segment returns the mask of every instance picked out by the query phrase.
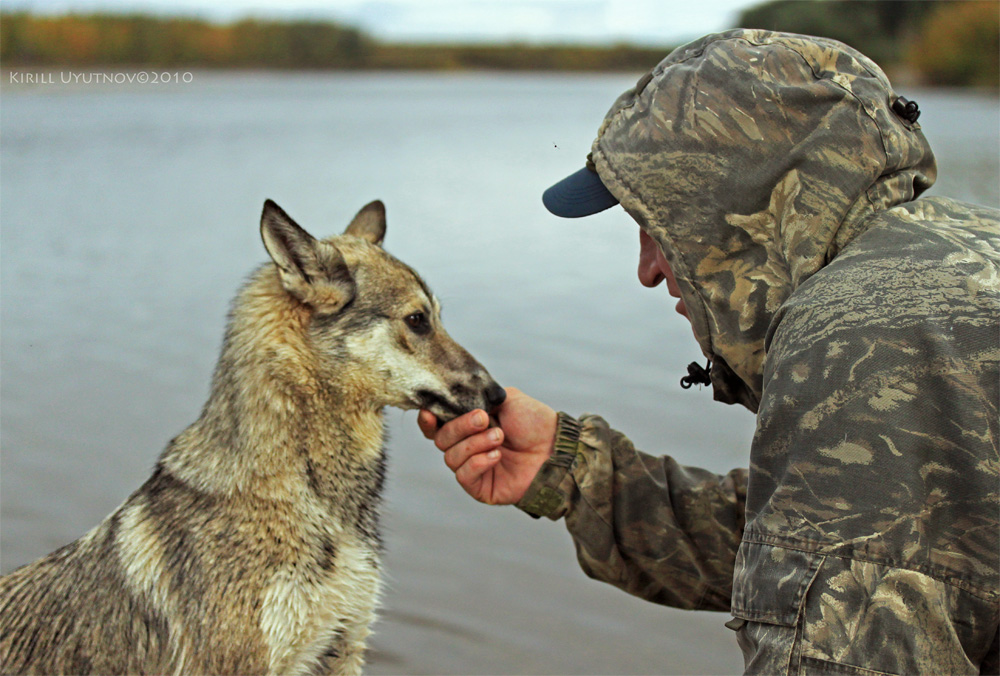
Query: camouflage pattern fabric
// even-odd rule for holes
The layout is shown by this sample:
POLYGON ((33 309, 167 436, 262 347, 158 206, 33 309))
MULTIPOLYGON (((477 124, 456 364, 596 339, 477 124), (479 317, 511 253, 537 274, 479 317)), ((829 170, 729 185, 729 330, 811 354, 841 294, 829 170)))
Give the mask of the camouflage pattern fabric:
POLYGON ((710 359, 714 398, 758 412, 748 474, 738 470, 722 477, 642 453, 598 416, 561 417, 557 451, 519 505, 531 514, 565 518, 585 571, 641 597, 680 607, 730 611, 749 673, 996 673, 1000 611, 1000 421, 1000 213, 942 198, 917 198, 936 178, 935 160, 920 127, 891 111, 897 97, 878 66, 851 48, 826 39, 739 29, 707 37, 676 50, 613 104, 592 147, 592 159, 603 182, 645 231, 658 242, 675 273, 702 351, 710 359))

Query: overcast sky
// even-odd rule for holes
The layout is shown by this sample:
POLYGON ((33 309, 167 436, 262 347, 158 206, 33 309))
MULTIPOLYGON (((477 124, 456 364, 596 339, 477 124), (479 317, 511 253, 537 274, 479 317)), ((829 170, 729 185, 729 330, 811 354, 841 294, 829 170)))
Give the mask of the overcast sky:
POLYGON ((228 20, 247 16, 332 18, 352 24, 381 39, 404 41, 454 40, 459 41, 498 41, 521 40, 531 42, 558 41, 604 44, 622 41, 658 45, 673 44, 734 26, 740 10, 759 3, 755 0, 217 0, 211 2, 204 0, 4 0, 4 10, 27 9, 39 12, 134 11, 195 15, 217 20, 228 20))

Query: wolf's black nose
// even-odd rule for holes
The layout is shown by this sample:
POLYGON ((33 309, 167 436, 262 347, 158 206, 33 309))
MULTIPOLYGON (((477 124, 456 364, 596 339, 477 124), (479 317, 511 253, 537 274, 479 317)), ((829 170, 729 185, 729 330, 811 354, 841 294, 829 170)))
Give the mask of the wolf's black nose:
POLYGON ((489 385, 485 391, 485 398, 491 409, 494 409, 500 406, 506 399, 506 391, 500 385, 494 382, 489 385))

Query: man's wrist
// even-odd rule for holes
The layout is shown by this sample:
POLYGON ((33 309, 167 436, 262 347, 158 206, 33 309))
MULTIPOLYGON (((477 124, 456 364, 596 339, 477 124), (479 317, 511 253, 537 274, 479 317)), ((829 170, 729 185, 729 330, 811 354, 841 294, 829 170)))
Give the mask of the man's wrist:
POLYGON ((563 412, 558 412, 557 417, 556 433, 554 438, 552 453, 546 462, 541 467, 522 498, 515 506, 535 518, 545 516, 555 519, 560 517, 567 499, 566 493, 560 487, 575 461, 578 453, 581 428, 579 421, 563 412))
POLYGON ((562 453, 574 456, 576 455, 581 434, 581 423, 574 418, 563 412, 557 412, 557 418, 556 431, 554 439, 552 456, 562 453))

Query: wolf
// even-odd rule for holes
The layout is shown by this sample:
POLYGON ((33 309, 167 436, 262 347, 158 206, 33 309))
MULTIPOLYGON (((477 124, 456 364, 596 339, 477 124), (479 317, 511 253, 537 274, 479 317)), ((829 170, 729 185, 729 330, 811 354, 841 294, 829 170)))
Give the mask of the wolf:
POLYGON ((319 241, 269 199, 261 217, 261 237, 271 260, 253 273, 234 300, 208 400, 198 420, 167 445, 148 480, 98 526, 76 541, 0 579, 0 671, 5 674, 360 674, 381 584, 379 510, 387 463, 383 443, 383 407, 427 408, 444 421, 476 408, 493 410, 503 402, 506 392, 441 326, 439 303, 418 273, 381 248, 386 228, 385 206, 377 200, 362 208, 341 235, 319 241))

